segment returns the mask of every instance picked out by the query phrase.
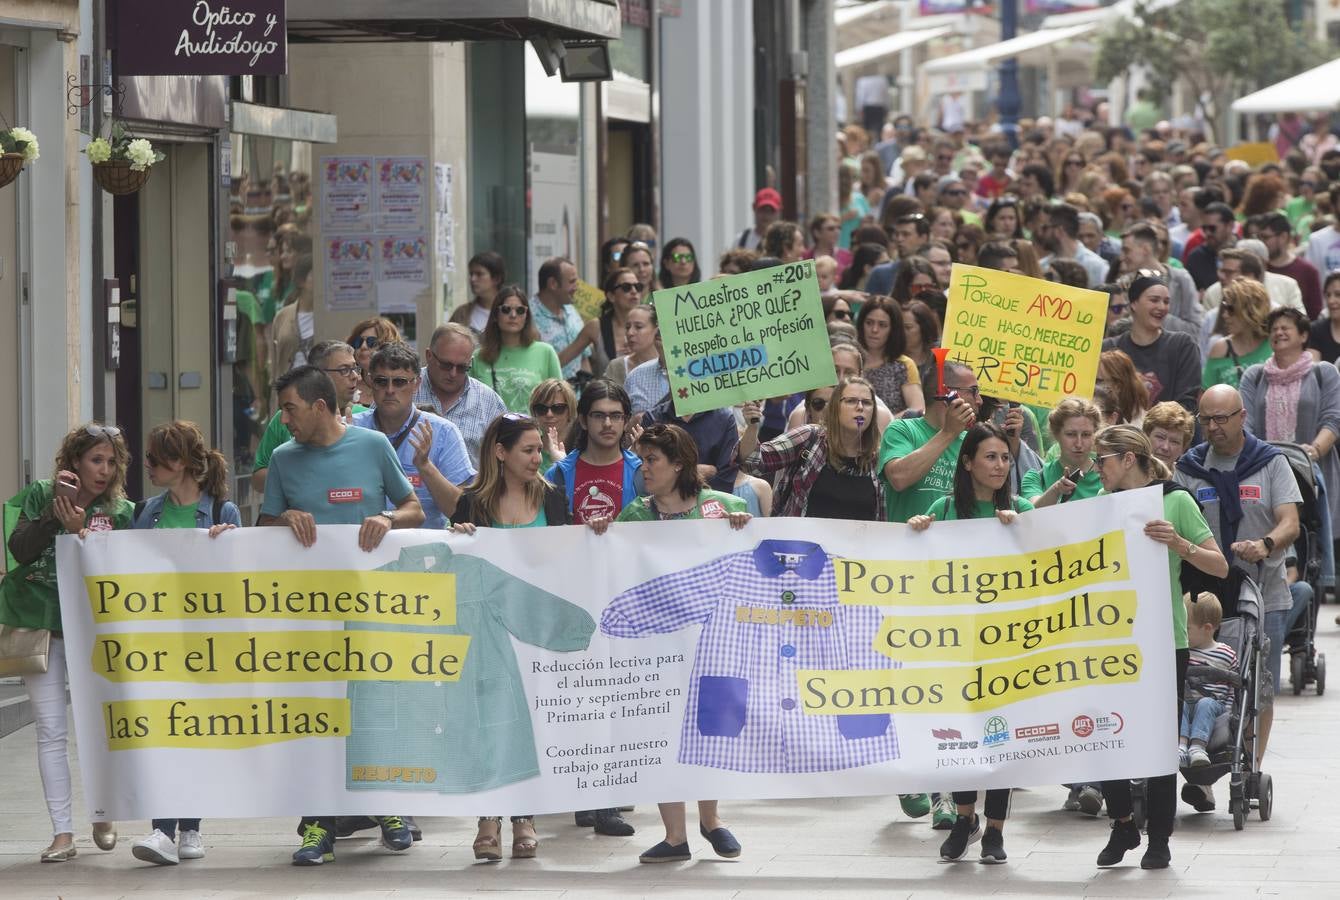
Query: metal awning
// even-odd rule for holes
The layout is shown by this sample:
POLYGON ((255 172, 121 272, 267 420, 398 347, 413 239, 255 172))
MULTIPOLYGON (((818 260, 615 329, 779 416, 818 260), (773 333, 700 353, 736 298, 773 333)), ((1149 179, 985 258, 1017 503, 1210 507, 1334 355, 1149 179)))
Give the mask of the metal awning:
POLYGON ((834 8, 834 24, 839 27, 855 22, 872 15, 894 9, 896 5, 890 0, 876 0, 876 2, 868 2, 834 8))
POLYGON ((905 30, 838 52, 835 57, 835 65, 839 70, 885 58, 951 33, 953 29, 949 25, 936 28, 915 30, 905 30))
POLYGON ((1014 38, 930 61, 923 66, 923 71, 929 74, 975 69, 987 68, 1002 60, 1023 55, 1034 51, 1088 35, 1097 29, 1101 23, 1093 22, 1061 28, 1045 29, 1018 36, 1014 38))
POLYGON ((287 0, 288 36, 290 43, 327 43, 490 40, 523 40, 539 36, 564 40, 597 39, 619 40, 621 33, 621 16, 616 0, 287 0))
POLYGON ((1340 59, 1337 59, 1238 99, 1232 105, 1232 112, 1244 114, 1299 112, 1326 112, 1340 109, 1340 59))

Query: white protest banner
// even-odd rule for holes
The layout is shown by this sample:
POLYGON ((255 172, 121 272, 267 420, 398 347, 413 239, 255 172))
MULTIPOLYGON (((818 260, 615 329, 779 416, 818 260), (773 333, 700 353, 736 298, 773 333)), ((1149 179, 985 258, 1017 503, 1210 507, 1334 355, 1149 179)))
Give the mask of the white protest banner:
POLYGON ((1030 512, 1009 527, 993 520, 938 523, 923 533, 884 523, 756 519, 737 532, 721 521, 616 524, 602 537, 578 527, 515 531, 482 528, 474 538, 423 530, 391 532, 371 554, 357 550, 354 526, 321 526, 315 547, 303 550, 285 528, 242 529, 212 540, 202 531, 132 531, 58 540, 59 583, 84 787, 94 818, 245 817, 308 813, 453 815, 559 811, 682 799, 795 798, 1051 784, 1166 774, 1174 770, 1173 653, 1166 550, 1142 535, 1143 523, 1161 515, 1161 493, 1151 488, 1030 512))

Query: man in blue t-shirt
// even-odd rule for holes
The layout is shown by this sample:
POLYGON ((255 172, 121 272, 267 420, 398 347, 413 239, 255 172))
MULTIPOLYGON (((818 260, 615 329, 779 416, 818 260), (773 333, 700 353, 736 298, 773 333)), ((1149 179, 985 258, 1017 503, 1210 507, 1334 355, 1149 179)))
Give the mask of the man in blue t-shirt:
MULTIPOLYGON (((334 383, 322 369, 308 365, 294 368, 280 377, 276 386, 283 423, 292 432, 292 440, 278 448, 271 459, 265 494, 257 526, 288 526, 304 548, 316 544, 318 524, 359 524, 359 547, 367 552, 376 548, 390 528, 416 528, 424 522, 424 512, 387 438, 379 431, 346 426, 340 418, 334 383)), ((334 860, 335 816, 304 816, 301 824, 303 843, 293 856, 294 865, 317 865, 334 860)), ((379 816, 383 844, 394 851, 410 848, 413 835, 401 816, 379 816)))

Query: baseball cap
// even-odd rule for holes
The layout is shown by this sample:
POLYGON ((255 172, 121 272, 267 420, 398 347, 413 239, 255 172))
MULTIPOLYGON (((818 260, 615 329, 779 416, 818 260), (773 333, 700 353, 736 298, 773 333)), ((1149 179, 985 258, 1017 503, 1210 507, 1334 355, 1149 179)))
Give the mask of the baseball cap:
POLYGON ((770 207, 776 210, 780 210, 782 203, 782 199, 778 191, 772 188, 764 188, 759 190, 756 194, 754 205, 755 209, 762 207, 770 207))

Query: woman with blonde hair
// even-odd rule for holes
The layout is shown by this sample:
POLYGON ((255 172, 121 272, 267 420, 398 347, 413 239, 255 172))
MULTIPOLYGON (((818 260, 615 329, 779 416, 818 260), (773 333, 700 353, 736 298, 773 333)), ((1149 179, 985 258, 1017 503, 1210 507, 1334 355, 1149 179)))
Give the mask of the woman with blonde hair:
POLYGON ((1121 423, 1139 425, 1149 404, 1149 392, 1143 380, 1138 374, 1130 357, 1120 350, 1109 350, 1101 353, 1099 360, 1097 384, 1105 386, 1112 391, 1120 411, 1121 423))
POLYGON ((353 327, 347 342, 354 352, 355 362, 361 373, 358 391, 353 401, 369 408, 373 405, 373 392, 369 380, 371 376, 369 369, 372 356, 379 347, 402 340, 400 332, 395 323, 384 317, 378 316, 362 320, 353 327))
MULTIPOLYGON (((71 773, 67 748, 66 657, 56 576, 56 538, 63 534, 84 535, 131 527, 134 506, 123 493, 130 456, 120 428, 91 422, 68 432, 56 454, 53 477, 35 482, 20 494, 21 511, 8 540, 8 549, 16 564, 0 582, 0 625, 50 631, 47 669, 22 675, 35 717, 38 766, 55 838, 40 855, 41 862, 64 862, 77 856, 73 836, 71 773)), ((114 822, 95 822, 92 839, 101 850, 114 849, 117 838, 114 822)))
POLYGON ((1025 473, 1021 481, 1020 494, 1038 508, 1096 496, 1101 492, 1101 481, 1093 469, 1092 456, 1094 436, 1103 423, 1101 410, 1090 401, 1074 397, 1068 397, 1061 400, 1048 416, 1048 427, 1059 449, 1059 455, 1039 469, 1033 469, 1025 473))
POLYGON ((576 415, 577 397, 571 385, 564 379, 551 378, 543 381, 534 388, 530 397, 530 413, 540 428, 542 439, 542 456, 541 471, 547 472, 551 466, 565 458, 570 441, 570 432, 576 415))
POLYGON ((1150 408, 1145 414, 1141 427, 1150 440, 1154 455, 1172 471, 1178 458, 1190 447, 1194 436, 1195 424, 1194 417, 1181 404, 1174 401, 1161 401, 1150 408))
POLYGON ((1271 301, 1264 285, 1250 278, 1241 278, 1225 286, 1218 312, 1218 327, 1226 333, 1212 341, 1203 371, 1202 385, 1205 389, 1220 383, 1237 387, 1245 370, 1252 365, 1265 362, 1271 356, 1272 350, 1268 336, 1268 318, 1271 312, 1271 301))

